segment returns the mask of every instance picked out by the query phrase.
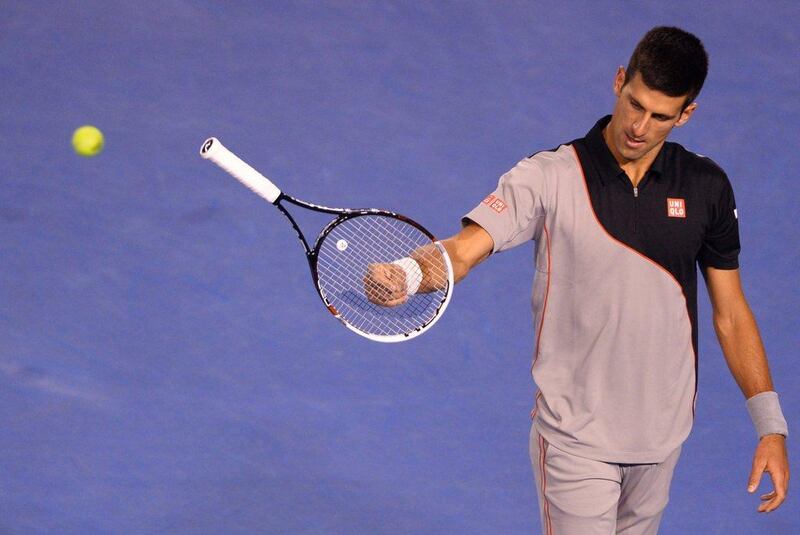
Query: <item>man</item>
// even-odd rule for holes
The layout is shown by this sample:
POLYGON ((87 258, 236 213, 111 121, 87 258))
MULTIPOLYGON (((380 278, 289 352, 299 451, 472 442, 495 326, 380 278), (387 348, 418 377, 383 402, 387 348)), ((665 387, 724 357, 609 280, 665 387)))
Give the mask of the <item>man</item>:
MULTIPOLYGON (((539 388, 533 413, 530 447, 544 534, 656 534, 667 499, 673 471, 693 421, 697 379, 697 265, 704 275, 712 303, 715 328, 728 365, 743 392, 759 437, 747 490, 753 493, 765 471, 771 476, 775 490, 763 496, 759 511, 774 511, 785 499, 789 474, 785 443, 787 428, 772 383, 757 326, 742 291, 738 270, 739 236, 733 192, 725 173, 713 162, 665 140, 673 128, 687 124, 698 106, 694 101, 706 78, 708 58, 698 38, 677 28, 658 27, 648 32, 637 46, 626 69, 619 67, 614 80, 615 106, 611 116, 603 118, 582 138, 523 160, 500 179, 497 189, 465 217, 462 231, 445 242, 458 281, 487 256, 531 240, 536 242, 536 272, 533 291, 533 312, 537 331, 532 373, 539 388)), ((408 276, 427 270, 421 255, 373 266, 365 279, 373 301, 389 306, 403 302, 409 292, 408 276)))

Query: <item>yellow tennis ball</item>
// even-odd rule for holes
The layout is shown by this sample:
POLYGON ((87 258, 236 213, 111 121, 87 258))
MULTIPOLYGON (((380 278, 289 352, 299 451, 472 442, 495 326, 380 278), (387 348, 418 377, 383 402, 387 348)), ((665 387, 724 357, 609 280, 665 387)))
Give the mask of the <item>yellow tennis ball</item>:
POLYGON ((77 154, 86 157, 96 156, 103 148, 104 144, 104 137, 101 131, 93 125, 84 125, 75 130, 72 137, 72 145, 77 154))

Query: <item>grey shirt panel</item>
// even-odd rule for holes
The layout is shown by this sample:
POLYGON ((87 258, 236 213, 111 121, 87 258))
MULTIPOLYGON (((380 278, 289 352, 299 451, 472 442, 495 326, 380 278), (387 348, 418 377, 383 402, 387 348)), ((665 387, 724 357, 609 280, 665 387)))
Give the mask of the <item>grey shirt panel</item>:
POLYGON ((503 251, 531 240, 538 240, 542 230, 543 219, 546 212, 545 206, 546 192, 546 167, 547 155, 537 159, 529 158, 521 161, 513 168, 502 176, 495 191, 484 199, 473 211, 462 219, 462 223, 472 220, 481 225, 491 236, 494 242, 493 253, 503 251), (474 216, 480 217, 481 222, 477 221, 474 216))
POLYGON ((495 251, 503 251, 531 239, 536 239, 537 272, 533 283, 532 304, 537 339, 532 374, 540 390, 535 417, 538 431, 551 443, 568 453, 601 461, 623 463, 652 463, 664 461, 688 436, 693 418, 695 368, 691 324, 681 286, 667 270, 609 235, 595 216, 578 158, 572 146, 564 145, 553 151, 539 153, 523 161, 503 177, 493 193, 465 217, 483 227, 493 237, 495 251))

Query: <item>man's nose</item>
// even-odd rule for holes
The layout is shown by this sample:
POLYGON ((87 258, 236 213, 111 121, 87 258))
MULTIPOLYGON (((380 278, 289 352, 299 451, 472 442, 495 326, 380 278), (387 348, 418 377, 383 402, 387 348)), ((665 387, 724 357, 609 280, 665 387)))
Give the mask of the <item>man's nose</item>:
POLYGON ((632 126, 633 134, 638 138, 643 137, 647 132, 649 126, 650 118, 649 114, 641 114, 637 119, 632 126))

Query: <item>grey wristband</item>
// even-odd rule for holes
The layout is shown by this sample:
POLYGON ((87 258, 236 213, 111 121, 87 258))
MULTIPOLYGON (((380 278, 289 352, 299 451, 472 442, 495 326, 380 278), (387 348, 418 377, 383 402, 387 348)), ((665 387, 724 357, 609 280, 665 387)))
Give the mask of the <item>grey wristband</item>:
POLYGON ((766 391, 758 394, 748 399, 746 404, 759 438, 771 434, 779 434, 784 436, 788 436, 788 429, 787 424, 781 409, 777 393, 773 391, 766 391))

